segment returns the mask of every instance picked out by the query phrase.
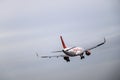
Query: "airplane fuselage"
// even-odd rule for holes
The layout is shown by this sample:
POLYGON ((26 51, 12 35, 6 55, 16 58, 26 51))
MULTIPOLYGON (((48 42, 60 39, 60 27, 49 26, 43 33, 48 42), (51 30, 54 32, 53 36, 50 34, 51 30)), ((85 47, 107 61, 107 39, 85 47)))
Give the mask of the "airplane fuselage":
POLYGON ((84 49, 79 47, 75 47, 71 49, 69 48, 67 48, 63 49, 63 52, 67 55, 72 57, 77 56, 83 53, 84 49))

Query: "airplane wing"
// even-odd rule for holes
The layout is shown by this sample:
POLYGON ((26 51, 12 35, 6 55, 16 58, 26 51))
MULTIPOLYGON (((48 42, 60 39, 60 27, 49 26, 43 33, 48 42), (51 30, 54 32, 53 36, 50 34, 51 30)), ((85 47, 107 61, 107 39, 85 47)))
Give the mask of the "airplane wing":
POLYGON ((90 48, 84 50, 84 52, 90 50, 91 50, 100 46, 106 43, 106 40, 105 37, 103 42, 96 45, 90 48))
POLYGON ((53 56, 41 56, 41 58, 50 58, 57 57, 55 58, 62 57, 69 57, 66 55, 55 55, 53 56))

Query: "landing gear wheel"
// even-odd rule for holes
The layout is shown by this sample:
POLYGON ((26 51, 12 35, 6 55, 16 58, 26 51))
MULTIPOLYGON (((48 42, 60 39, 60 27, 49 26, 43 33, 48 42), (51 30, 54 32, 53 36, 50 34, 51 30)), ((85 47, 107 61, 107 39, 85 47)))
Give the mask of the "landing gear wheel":
POLYGON ((86 57, 82 56, 81 55, 81 59, 84 59, 86 57))
POLYGON ((70 62, 70 61, 69 57, 64 57, 64 60, 66 60, 66 62, 70 62))

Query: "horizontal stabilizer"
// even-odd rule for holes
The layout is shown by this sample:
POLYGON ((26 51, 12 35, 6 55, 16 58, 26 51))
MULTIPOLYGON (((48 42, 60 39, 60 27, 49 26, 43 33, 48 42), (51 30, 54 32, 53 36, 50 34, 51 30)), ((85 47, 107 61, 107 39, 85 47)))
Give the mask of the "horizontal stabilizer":
POLYGON ((62 50, 60 51, 52 51, 52 53, 56 53, 63 52, 62 50))

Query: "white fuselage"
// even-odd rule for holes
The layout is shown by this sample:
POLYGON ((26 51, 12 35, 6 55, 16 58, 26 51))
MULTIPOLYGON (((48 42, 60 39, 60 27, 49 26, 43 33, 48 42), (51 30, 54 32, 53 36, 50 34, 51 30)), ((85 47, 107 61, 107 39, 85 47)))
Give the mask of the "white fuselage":
POLYGON ((69 48, 65 48, 63 51, 65 54, 72 57, 77 56, 83 53, 84 49, 79 47, 75 47, 71 49, 69 48))

